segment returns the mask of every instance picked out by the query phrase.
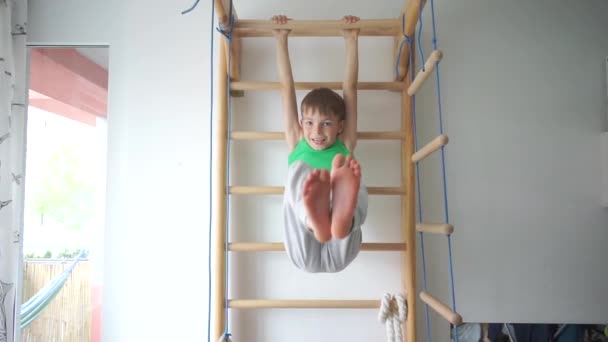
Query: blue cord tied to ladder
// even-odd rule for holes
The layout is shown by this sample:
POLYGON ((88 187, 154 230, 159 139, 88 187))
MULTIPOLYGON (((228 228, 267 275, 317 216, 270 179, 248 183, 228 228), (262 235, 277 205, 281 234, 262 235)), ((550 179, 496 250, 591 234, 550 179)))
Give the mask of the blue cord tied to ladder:
POLYGON ((232 342, 231 338, 231 334, 229 333, 224 333, 220 338, 219 342, 232 342))
MULTIPOLYGON (((232 32, 234 25, 235 21, 234 16, 230 15, 229 18, 229 24, 226 26, 219 24, 216 28, 217 31, 230 41, 231 41, 232 37, 232 32)), ((231 4, 230 8, 231 6, 232 8, 232 2, 231 4)), ((231 12, 229 13, 232 13, 232 9, 231 12)))
POLYGON ((399 72, 398 68, 400 63, 399 62, 401 58, 401 52, 405 43, 407 43, 411 51, 411 45, 412 41, 410 37, 406 34, 405 29, 405 12, 402 16, 402 34, 404 38, 401 42, 398 50, 397 59, 396 57, 397 62, 395 66, 395 71, 396 75, 395 78, 398 79, 399 77, 399 72))

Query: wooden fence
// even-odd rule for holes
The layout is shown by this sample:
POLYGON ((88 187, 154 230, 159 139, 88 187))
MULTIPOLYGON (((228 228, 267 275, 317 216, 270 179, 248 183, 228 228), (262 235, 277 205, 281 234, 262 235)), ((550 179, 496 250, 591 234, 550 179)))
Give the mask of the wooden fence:
MULTIPOLYGON (((91 303, 91 263, 87 261, 80 261, 75 268, 62 289, 38 318, 28 327, 22 330, 21 342, 87 342, 91 341, 92 308, 91 303)), ((54 261, 26 261, 24 267, 24 277, 22 298, 24 303, 46 284, 47 284, 69 266, 70 261, 66 262, 54 261)))

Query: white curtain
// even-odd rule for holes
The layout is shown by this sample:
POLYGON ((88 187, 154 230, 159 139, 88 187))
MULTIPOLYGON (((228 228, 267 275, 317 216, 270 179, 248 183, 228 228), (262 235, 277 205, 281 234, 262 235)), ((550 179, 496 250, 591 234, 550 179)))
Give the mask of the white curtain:
POLYGON ((26 40, 26 0, 0 0, 0 342, 13 342, 18 340, 19 329, 17 329, 20 303, 20 289, 16 286, 19 282, 20 274, 23 200, 24 182, 24 152, 26 100, 26 76, 25 72, 26 58, 25 44, 26 40))

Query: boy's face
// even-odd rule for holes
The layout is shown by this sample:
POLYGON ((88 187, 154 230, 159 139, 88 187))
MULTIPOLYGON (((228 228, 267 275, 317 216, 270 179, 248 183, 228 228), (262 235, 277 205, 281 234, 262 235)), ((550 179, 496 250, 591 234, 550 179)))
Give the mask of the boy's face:
POLYGON ((315 110, 305 109, 302 116, 301 123, 304 136, 309 145, 316 150, 323 150, 328 148, 335 143, 336 139, 343 129, 343 119, 341 122, 337 116, 332 114, 328 115, 322 114, 315 110))

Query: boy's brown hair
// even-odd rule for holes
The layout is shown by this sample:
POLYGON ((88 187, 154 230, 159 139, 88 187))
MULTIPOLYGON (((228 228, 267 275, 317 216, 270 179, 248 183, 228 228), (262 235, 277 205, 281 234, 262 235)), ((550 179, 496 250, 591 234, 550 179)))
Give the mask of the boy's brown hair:
POLYGON ((307 110, 317 111, 323 115, 336 115, 340 121, 345 120, 346 116, 345 111, 345 102, 341 96, 329 88, 318 88, 309 92, 303 99, 301 103, 301 109, 302 113, 307 110))

